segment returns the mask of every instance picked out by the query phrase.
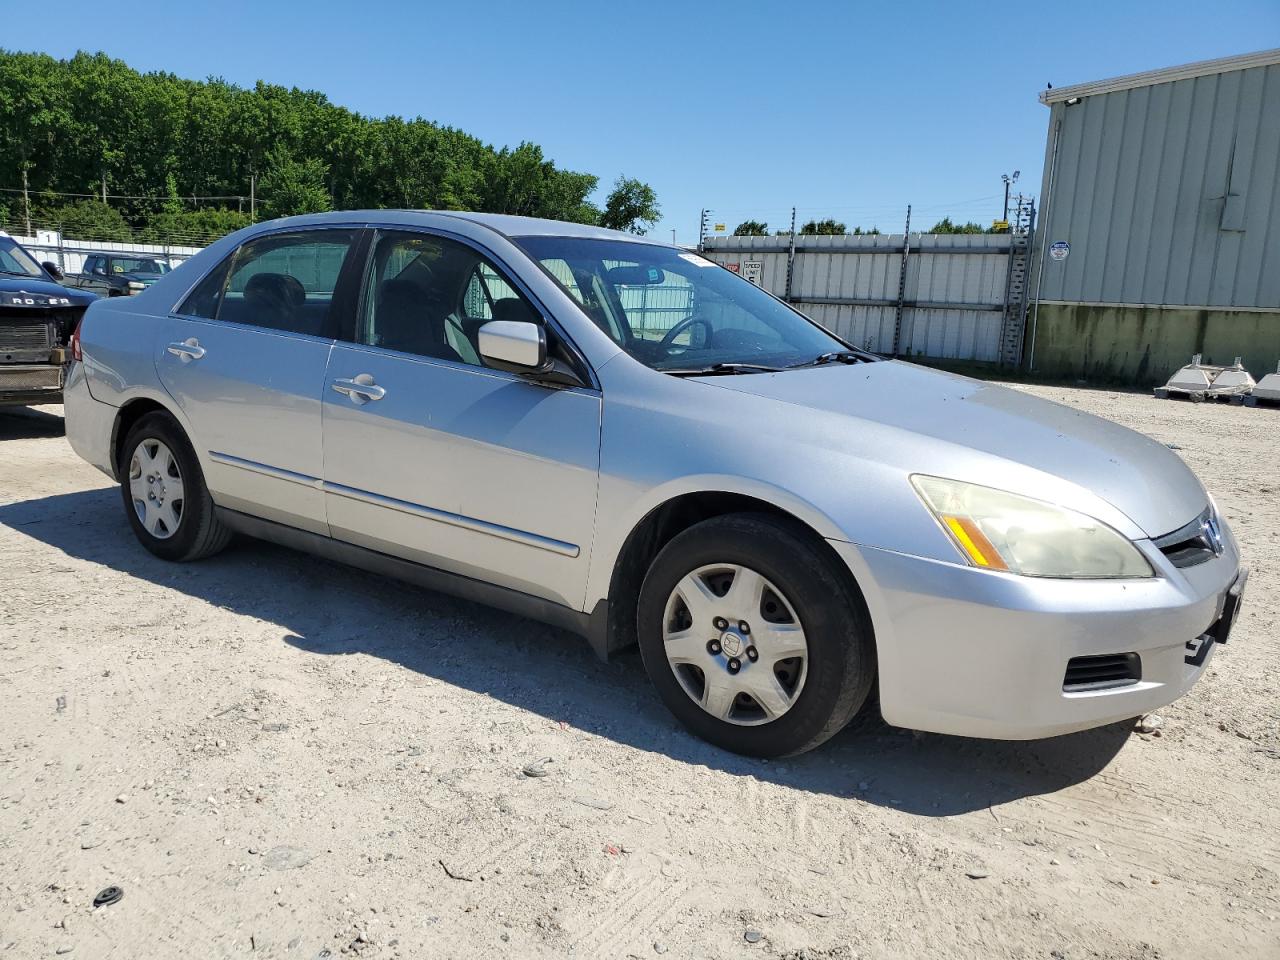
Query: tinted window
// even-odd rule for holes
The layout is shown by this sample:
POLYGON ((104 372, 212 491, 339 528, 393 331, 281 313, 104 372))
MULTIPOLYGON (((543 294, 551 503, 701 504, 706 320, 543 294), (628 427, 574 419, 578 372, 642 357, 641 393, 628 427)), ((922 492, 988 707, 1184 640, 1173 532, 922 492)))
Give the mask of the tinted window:
POLYGON ((478 345, 478 330, 486 321, 494 319, 542 322, 538 313, 491 264, 468 246, 435 236, 409 233, 384 233, 379 235, 370 267, 358 338, 363 343, 408 353, 482 366, 478 345))
POLYGON ((317 230, 296 234, 277 234, 251 241, 238 250, 231 265, 231 273, 216 314, 217 319, 272 329, 318 336, 332 336, 331 307, 341 268, 356 234, 350 230, 317 230))
POLYGON ((213 319, 217 317, 228 271, 234 257, 228 257, 219 266, 209 273, 176 310, 175 313, 186 316, 213 319))

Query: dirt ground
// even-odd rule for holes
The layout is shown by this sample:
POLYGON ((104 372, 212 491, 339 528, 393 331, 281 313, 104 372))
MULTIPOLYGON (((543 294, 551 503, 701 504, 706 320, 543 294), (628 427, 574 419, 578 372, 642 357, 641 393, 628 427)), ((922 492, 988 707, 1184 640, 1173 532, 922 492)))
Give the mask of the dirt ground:
POLYGON ((128 530, 116 488, 69 450, 58 409, 0 412, 0 957, 401 957, 996 958, 1280 958, 1280 411, 1162 401, 1141 394, 1019 387, 1117 420, 1174 446, 1214 492, 1255 571, 1238 629, 1192 694, 1163 712, 1158 735, 1142 735, 1123 725, 1032 744, 984 742, 877 727, 844 734, 802 758, 771 764, 726 755, 684 734, 653 695, 634 651, 602 665, 580 640, 550 628, 263 544, 245 543, 204 564, 171 566, 144 552, 128 530), (94 895, 113 884, 125 891, 117 904, 94 910, 94 895), (527 777, 521 768, 545 757, 545 777, 527 777))

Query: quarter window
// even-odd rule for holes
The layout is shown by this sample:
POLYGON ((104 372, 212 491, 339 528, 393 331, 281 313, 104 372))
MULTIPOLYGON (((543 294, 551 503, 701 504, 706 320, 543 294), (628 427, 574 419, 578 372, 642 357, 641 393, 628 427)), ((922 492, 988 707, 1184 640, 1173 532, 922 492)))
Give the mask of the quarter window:
POLYGON ((228 257, 203 279, 175 311, 178 315, 207 319, 216 319, 222 300, 227 276, 233 257, 228 257))

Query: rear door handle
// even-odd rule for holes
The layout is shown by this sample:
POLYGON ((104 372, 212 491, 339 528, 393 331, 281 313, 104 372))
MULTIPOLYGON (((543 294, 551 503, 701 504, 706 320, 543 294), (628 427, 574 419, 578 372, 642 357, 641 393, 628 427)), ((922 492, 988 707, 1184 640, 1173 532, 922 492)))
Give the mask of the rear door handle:
POLYGON ((205 356, 206 351, 194 337, 182 342, 170 343, 167 347, 168 352, 179 357, 184 363, 200 359, 205 356))
POLYGON ((333 390, 345 395, 355 403, 362 404, 369 401, 382 399, 386 392, 384 388, 375 384, 372 376, 368 374, 361 374, 351 379, 336 379, 330 384, 333 390))

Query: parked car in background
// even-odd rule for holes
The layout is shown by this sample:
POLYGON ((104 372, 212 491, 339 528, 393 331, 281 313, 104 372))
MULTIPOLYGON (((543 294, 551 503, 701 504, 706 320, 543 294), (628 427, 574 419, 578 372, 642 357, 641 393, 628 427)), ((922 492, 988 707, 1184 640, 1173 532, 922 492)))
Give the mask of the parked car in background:
POLYGON ((157 258, 127 254, 107 252, 87 254, 82 269, 79 273, 69 274, 66 281, 68 285, 91 291, 99 295, 109 297, 133 295, 144 290, 159 279, 171 269, 167 261, 157 258))
MULTIPOLYGON (((67 435, 75 451, 121 483, 122 506, 138 540, 158 557, 191 561, 221 550, 239 531, 540 618, 586 635, 601 656, 638 642, 645 669, 667 706, 691 730, 723 748, 766 757, 796 753, 820 744, 877 701, 890 724, 992 739, 1046 737, 1134 717, 1179 698, 1197 681, 1234 624, 1246 578, 1235 540, 1201 483, 1167 446, 1110 422, 1014 390, 875 356, 844 342, 770 294, 695 253, 597 227, 507 216, 384 210, 315 215, 259 224, 222 239, 134 298, 97 301, 86 314, 67 390, 67 435)), ((509 645, 512 672, 536 650, 509 645)))
POLYGON ((71 358, 71 343, 74 331, 86 308, 97 296, 89 291, 70 289, 59 284, 61 272, 54 263, 41 263, 4 231, 0 231, 0 405, 56 403, 61 401, 66 370, 71 358))

